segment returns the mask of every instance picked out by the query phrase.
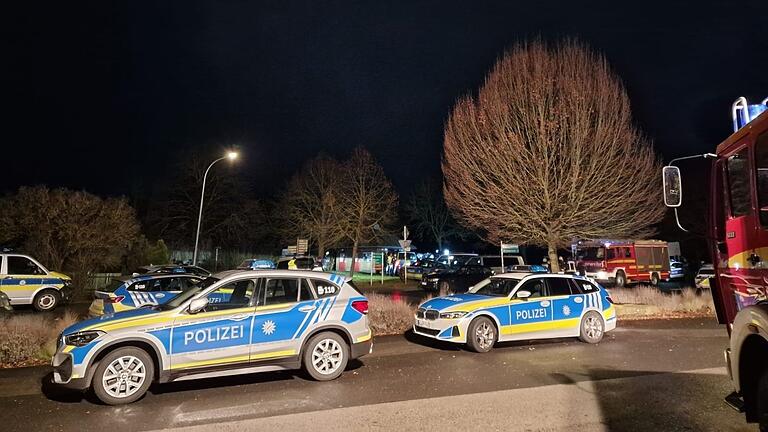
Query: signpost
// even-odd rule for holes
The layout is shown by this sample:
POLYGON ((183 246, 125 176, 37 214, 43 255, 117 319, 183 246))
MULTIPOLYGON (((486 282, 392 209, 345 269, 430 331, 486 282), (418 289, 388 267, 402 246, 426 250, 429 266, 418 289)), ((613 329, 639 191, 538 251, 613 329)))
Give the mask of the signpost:
POLYGON ((504 243, 503 240, 500 244, 500 255, 501 259, 502 273, 506 272, 504 264, 504 254, 507 253, 511 254, 514 253, 519 253, 519 245, 508 243, 504 243))
POLYGON ((397 241, 400 243, 400 247, 403 248, 403 277, 405 282, 408 282, 408 254, 411 250, 411 242, 408 238, 408 228, 403 224, 403 239, 397 241))
POLYGON ((297 248, 297 254, 302 255, 306 255, 308 251, 309 243, 308 239, 297 239, 296 250, 297 248))

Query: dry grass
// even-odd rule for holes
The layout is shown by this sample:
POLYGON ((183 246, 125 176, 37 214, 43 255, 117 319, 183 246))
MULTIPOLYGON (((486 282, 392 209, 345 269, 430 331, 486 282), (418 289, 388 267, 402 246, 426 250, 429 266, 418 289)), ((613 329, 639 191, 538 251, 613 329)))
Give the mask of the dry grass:
POLYGON ((686 288, 678 292, 666 293, 660 291, 654 287, 641 285, 636 287, 628 288, 615 288, 609 290, 611 296, 615 303, 622 305, 644 305, 653 307, 653 314, 658 315, 697 314, 711 314, 714 310, 714 306, 711 294, 707 291, 697 294, 696 290, 690 288, 686 288))
POLYGON ((368 294, 367 296, 369 303, 369 314, 368 312, 370 326, 374 335, 383 335, 402 334, 411 328, 414 322, 415 307, 400 299, 395 300, 388 296, 377 294, 368 294))
POLYGON ((63 329, 78 321, 78 315, 67 311, 60 317, 55 319, 45 315, 36 314, 14 315, 0 321, 0 368, 30 365, 49 361, 55 352, 56 346, 56 339, 63 329))

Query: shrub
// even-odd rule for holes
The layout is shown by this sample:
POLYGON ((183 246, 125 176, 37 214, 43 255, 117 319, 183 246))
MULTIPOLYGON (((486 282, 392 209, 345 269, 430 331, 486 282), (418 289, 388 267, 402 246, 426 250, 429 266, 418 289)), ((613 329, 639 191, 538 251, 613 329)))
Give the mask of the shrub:
POLYGON ((46 316, 38 315, 14 315, 0 321, 0 366, 14 366, 50 360, 56 349, 57 338, 63 329, 76 322, 78 317, 67 310, 60 318, 52 319, 46 316))
POLYGON ((641 285, 633 288, 617 288, 609 290, 612 299, 618 304, 647 305, 658 307, 660 313, 707 313, 714 310, 713 300, 709 292, 697 293, 695 289, 685 288, 679 292, 665 293, 654 287, 641 285))
POLYGON ((392 299, 391 297, 379 294, 367 294, 369 305, 369 318, 370 326, 374 335, 385 335, 400 334, 404 333, 412 327, 414 321, 415 307, 400 299, 392 299))

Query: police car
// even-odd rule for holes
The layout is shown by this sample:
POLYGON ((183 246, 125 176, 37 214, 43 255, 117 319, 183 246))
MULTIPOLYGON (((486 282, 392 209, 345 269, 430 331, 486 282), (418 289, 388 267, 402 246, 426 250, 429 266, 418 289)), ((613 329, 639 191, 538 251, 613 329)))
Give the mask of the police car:
POLYGON ((200 282, 203 278, 190 274, 147 274, 134 277, 115 278, 105 287, 94 291, 94 299, 89 308, 89 316, 98 316, 143 307, 163 304, 200 282))
POLYGON ((497 341, 507 341, 567 337, 578 337, 586 343, 599 343, 606 332, 616 328, 616 312, 608 292, 598 284, 579 276, 556 274, 508 273, 486 279, 473 287, 465 294, 434 298, 420 305, 416 313, 414 332, 425 337, 451 342, 465 344, 472 350, 478 352, 489 352, 497 341))
POLYGON ((32 305, 37 311, 46 311, 55 309, 62 302, 68 300, 71 295, 71 278, 61 273, 50 271, 38 261, 27 255, 4 253, 0 255, 0 288, 9 298, 11 305, 32 305))
POLYGON ((370 353, 372 349, 372 334, 368 324, 368 300, 344 276, 310 271, 282 270, 234 271, 215 274, 162 305, 106 315, 74 324, 63 331, 53 361, 55 383, 80 390, 91 389, 102 402, 113 405, 133 402, 144 395, 152 382, 167 382, 266 371, 303 368, 314 379, 322 381, 338 378, 350 360, 370 353))

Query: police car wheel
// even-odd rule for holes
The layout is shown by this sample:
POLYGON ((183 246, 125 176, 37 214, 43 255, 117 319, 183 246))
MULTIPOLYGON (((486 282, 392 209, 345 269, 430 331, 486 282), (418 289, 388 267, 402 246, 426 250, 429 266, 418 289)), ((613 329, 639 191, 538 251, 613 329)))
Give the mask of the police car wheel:
POLYGON ((587 343, 594 344, 599 343, 602 339, 604 335, 604 322, 600 314, 595 311, 588 311, 582 319, 580 327, 580 340, 587 343))
POLYGON ((303 364, 306 371, 313 379, 320 381, 326 381, 335 379, 340 376, 345 369, 347 365, 349 357, 349 347, 342 337, 335 333, 331 332, 323 332, 312 337, 307 344, 303 356, 303 364))
POLYGON ((497 338, 497 332, 494 324, 488 317, 478 317, 473 320, 468 327, 467 342, 467 346, 473 351, 480 353, 484 353, 490 351, 493 347, 497 338))
POLYGON ((124 347, 107 354, 100 362, 95 372, 92 383, 93 390, 98 399, 109 405, 128 404, 141 398, 147 391, 152 382, 154 375, 154 365, 151 357, 143 349, 131 347, 124 347))
POLYGON ((55 309, 61 300, 61 297, 57 290, 48 289, 38 293, 33 300, 33 304, 34 308, 38 311, 47 311, 55 309))

